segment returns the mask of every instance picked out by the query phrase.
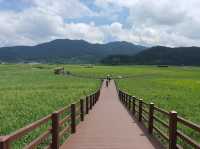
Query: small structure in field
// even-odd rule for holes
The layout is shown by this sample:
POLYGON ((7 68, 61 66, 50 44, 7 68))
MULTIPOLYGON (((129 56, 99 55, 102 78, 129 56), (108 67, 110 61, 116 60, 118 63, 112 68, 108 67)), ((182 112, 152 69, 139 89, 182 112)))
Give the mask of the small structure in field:
POLYGON ((62 75, 64 74, 64 67, 58 67, 60 68, 55 68, 54 70, 54 74, 59 75, 63 74, 62 75))
POLYGON ((167 65, 158 65, 158 67, 170 67, 167 65))

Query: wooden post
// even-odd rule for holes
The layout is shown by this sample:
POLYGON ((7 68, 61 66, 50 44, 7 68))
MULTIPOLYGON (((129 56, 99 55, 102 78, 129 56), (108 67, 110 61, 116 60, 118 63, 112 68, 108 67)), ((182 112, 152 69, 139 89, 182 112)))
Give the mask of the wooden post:
POLYGON ((122 102, 124 105, 124 93, 122 91, 122 102))
POLYGON ((92 108, 94 105, 94 93, 92 96, 92 108))
POLYGON ((122 92, 120 92, 121 96, 120 94, 121 98, 121 102, 123 103, 123 96, 122 92))
POLYGON ((119 89, 119 98, 121 102, 121 91, 119 89))
POLYGON ((129 95, 125 94, 126 104, 126 109, 128 106, 128 96, 129 95))
POLYGON ((135 101, 136 97, 134 95, 132 98, 132 114, 135 115, 135 101))
POLYGON ((90 97, 86 96, 86 114, 90 113, 89 112, 89 98, 90 97))
MULTIPOLYGON (((91 107, 94 107, 93 106, 93 93, 91 96, 91 107)), ((91 108, 91 109, 92 109, 93 108, 91 108)))
POLYGON ((138 119, 139 117, 139 122, 143 121, 142 120, 142 101, 144 100, 140 99, 139 100, 139 115, 138 119))
POLYGON ((93 94, 93 107, 95 104, 95 94, 93 94))
POLYGON ((90 97, 89 102, 90 100, 90 111, 92 108, 92 95, 88 96, 90 97))
POLYGON ((76 132, 76 105, 75 104, 71 104, 71 132, 72 134, 76 132))
POLYGON ((96 94, 96 100, 95 98, 96 102, 94 103, 97 103, 98 99, 98 91, 96 94))
POLYGON ((52 115, 52 148, 55 149, 59 149, 59 113, 58 112, 54 112, 52 115))
POLYGON ((94 104, 96 104, 97 100, 97 93, 96 91, 95 96, 94 104))
POLYGON ((120 95, 121 93, 121 101, 123 104, 123 93, 121 91, 120 95))
POLYGON ((125 93, 123 93, 123 104, 125 104, 125 93))
POLYGON ((132 96, 128 95, 128 109, 130 112, 131 108, 131 97, 132 96))
POLYGON ((10 149, 9 138, 8 140, 9 136, 3 136, 1 137, 0 138, 0 149, 10 149))
POLYGON ((149 134, 152 134, 153 132, 153 121, 154 117, 153 119, 154 111, 154 103, 150 103, 149 106, 149 115, 148 128, 149 134))
POLYGON ((84 100, 82 98, 80 101, 80 113, 81 121, 84 121, 84 100))
POLYGON ((169 149, 176 149, 177 135, 177 113, 176 111, 172 111, 170 112, 169 125, 169 149))
POLYGON ((125 106, 125 100, 126 102, 125 97, 125 93, 123 93, 123 102, 125 106))

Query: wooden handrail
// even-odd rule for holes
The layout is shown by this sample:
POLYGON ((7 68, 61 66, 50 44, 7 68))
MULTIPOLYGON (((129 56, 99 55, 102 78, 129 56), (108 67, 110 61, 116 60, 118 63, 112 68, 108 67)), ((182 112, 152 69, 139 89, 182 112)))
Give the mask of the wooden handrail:
POLYGON ((155 132, 158 132, 166 141, 170 141, 169 140, 168 136, 164 133, 163 134, 163 130, 162 132, 158 127, 154 126, 153 125, 153 129, 157 131, 155 132))
POLYGON ((25 146, 24 148, 26 149, 30 149, 35 148, 39 145, 46 139, 47 139, 50 134, 52 135, 52 139, 51 144, 50 144, 44 148, 47 149, 51 149, 49 148, 58 149, 59 147, 60 141, 59 141, 62 136, 70 129, 69 125, 65 126, 61 132, 59 132, 60 127, 68 120, 72 121, 71 122, 71 129, 72 133, 75 133, 76 129, 76 118, 79 118, 82 122, 84 119, 85 110, 89 112, 89 106, 93 107, 96 102, 97 102, 100 95, 100 89, 97 90, 97 91, 89 96, 91 105, 89 105, 89 99, 88 101, 86 97, 86 104, 84 104, 84 100, 82 99, 74 104, 65 107, 60 109, 52 114, 49 115, 23 128, 22 128, 15 132, 9 135, 5 136, 0 136, 0 149, 9 149, 11 148, 10 144, 14 141, 21 138, 28 133, 36 129, 42 125, 47 123, 47 122, 51 120, 52 122, 52 126, 39 136, 30 143, 25 146), (59 120, 61 115, 65 113, 63 112, 68 112, 66 116, 61 120, 59 120))
POLYGON ((154 120, 155 120, 167 128, 169 128, 169 125, 165 122, 159 118, 155 116, 153 116, 154 120))
POLYGON ((69 104, 68 106, 65 107, 60 109, 57 111, 59 114, 63 114, 65 112, 69 112, 70 108, 69 104))
POLYGON ((43 133, 43 134, 38 137, 33 141, 31 143, 24 147, 24 149, 31 149, 35 148, 40 144, 46 139, 47 139, 51 132, 50 130, 47 131, 43 133))
POLYGON ((67 115, 67 116, 63 118, 63 119, 59 121, 59 126, 62 126, 66 121, 70 119, 70 115, 67 115))
POLYGON ((169 116, 169 112, 165 111, 165 110, 155 106, 154 108, 156 112, 157 111, 167 116, 169 116))
POLYGON ((190 128, 191 128, 199 132, 200 132, 200 125, 198 125, 190 121, 178 116, 177 118, 178 122, 179 122, 184 125, 189 127, 190 128))
POLYGON ((181 139, 185 141, 192 146, 199 149, 200 148, 200 144, 195 141, 191 138, 180 131, 177 131, 177 136, 181 139))
POLYGON ((149 114, 149 110, 148 112, 145 108, 142 108, 142 110, 145 114, 149 114))
MULTIPOLYGON (((157 133, 158 133, 166 140, 169 142, 169 148, 172 149, 173 149, 180 146, 181 145, 177 144, 177 137, 178 137, 187 143, 195 148, 200 148, 200 144, 179 130, 178 131, 177 125, 180 124, 192 129, 197 132, 200 133, 200 125, 198 125, 177 115, 178 114, 174 111, 169 112, 162 109, 158 107, 154 106, 153 102, 149 104, 140 99, 141 100, 136 100, 136 98, 135 96, 131 96, 133 100, 132 101, 132 114, 135 115, 135 113, 138 113, 139 121, 142 122, 142 119, 148 122, 149 135, 150 134, 152 134, 154 129, 157 133), (159 123, 166 128, 169 133, 169 136, 166 134, 154 124, 154 120, 159 123), (154 114, 154 110, 155 111, 164 115, 169 121, 169 123, 166 122, 161 119, 154 114), (147 111, 144 107, 144 105, 149 107, 149 111, 147 111), (149 119, 144 115, 149 114, 149 119), (138 104, 136 104, 136 101, 138 101, 138 104)), ((126 102, 126 100, 124 99, 128 94, 124 92, 119 90, 119 97, 122 102, 126 102)), ((126 105, 125 107, 129 110, 130 110, 126 105)))
POLYGON ((59 134, 59 138, 62 138, 65 133, 70 130, 70 127, 68 126, 64 128, 59 134))
POLYGON ((8 141, 14 141, 19 138, 23 136, 33 130, 37 128, 51 119, 51 115, 49 115, 45 117, 27 126, 23 128, 22 128, 19 130, 9 135, 8 139, 10 140, 8 141))

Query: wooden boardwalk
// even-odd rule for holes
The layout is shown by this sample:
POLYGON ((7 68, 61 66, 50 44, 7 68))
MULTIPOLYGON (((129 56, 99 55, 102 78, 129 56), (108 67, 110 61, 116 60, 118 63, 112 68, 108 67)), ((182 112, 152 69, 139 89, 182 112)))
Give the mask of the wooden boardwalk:
POLYGON ((109 87, 105 87, 105 81, 103 84, 101 92, 99 101, 97 103, 90 112, 90 114, 85 117, 85 121, 79 125, 78 125, 76 133, 70 136, 68 140, 61 146, 61 149, 156 149, 160 149, 161 147, 159 143, 147 134, 143 128, 143 127, 138 125, 137 121, 133 118, 131 116, 121 103, 118 97, 116 87, 114 81, 111 81, 109 87))

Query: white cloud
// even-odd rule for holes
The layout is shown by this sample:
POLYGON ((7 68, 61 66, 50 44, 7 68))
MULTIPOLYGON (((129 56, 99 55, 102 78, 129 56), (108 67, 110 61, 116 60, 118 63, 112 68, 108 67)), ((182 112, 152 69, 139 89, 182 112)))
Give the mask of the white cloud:
MULTIPOLYGON (((200 1, 196 0, 175 0, 171 1, 167 0, 111 0, 96 0, 96 5, 100 7, 117 9, 125 8, 129 10, 129 14, 127 18, 129 28, 124 28, 118 29, 121 30, 118 35, 118 39, 121 39, 134 42, 153 45, 157 44, 161 45, 176 46, 200 46, 200 10, 199 12, 200 5, 200 1)), ((122 22, 122 24, 126 25, 126 22, 122 22)), ((116 33, 113 34, 117 37, 116 33)))
MULTIPOLYGON (((95 12, 82 1, 76 0, 19 0, 19 4, 21 2, 28 4, 30 7, 25 8, 21 11, 7 10, 0 10, 0 46, 21 45, 19 44, 31 45, 59 38, 82 39, 95 43, 107 42, 108 38, 119 40, 123 40, 139 44, 150 45, 186 46, 200 46, 200 13, 199 9, 200 5, 200 1, 196 0, 174 0, 173 2, 168 0, 96 0, 92 3, 98 8, 98 12, 95 12), (99 17, 111 20, 106 25, 99 25, 95 22, 99 17), (94 22, 91 18, 88 22, 83 22, 86 17, 94 18, 94 22), (120 16, 124 16, 125 21, 119 20, 120 16), (128 13, 126 14, 122 14, 124 9, 126 9, 128 13), (76 22, 71 20, 76 19, 76 22)), ((1 4, 5 1, 0 0, 1 4)), ((106 22, 101 23, 106 24, 106 22)))
POLYGON ((35 7, 40 11, 44 13, 49 14, 61 16, 64 18, 75 18, 85 16, 89 16, 94 15, 92 11, 85 5, 80 2, 81 1, 75 0, 34 0, 35 7))
MULTIPOLYGON (((77 0, 67 0, 69 1, 62 0, 58 1, 50 0, 38 1, 40 0, 32 0, 31 3, 31 7, 22 11, 18 12, 12 11, 0 11, 0 46, 8 46, 24 44, 25 45, 32 45, 51 40, 58 38, 83 39, 93 42, 103 42, 103 35, 94 24, 78 23, 65 23, 65 18, 77 18, 89 15, 92 15, 92 11, 77 0)), ((23 0, 24 2, 27 0, 23 0)))
POLYGON ((66 24, 65 27, 65 33, 64 37, 66 37, 72 39, 85 39, 87 41, 94 43, 99 43, 103 42, 105 37, 103 36, 105 36, 101 29, 98 27, 94 25, 96 24, 92 23, 88 24, 82 23, 69 23, 71 24, 66 24))

